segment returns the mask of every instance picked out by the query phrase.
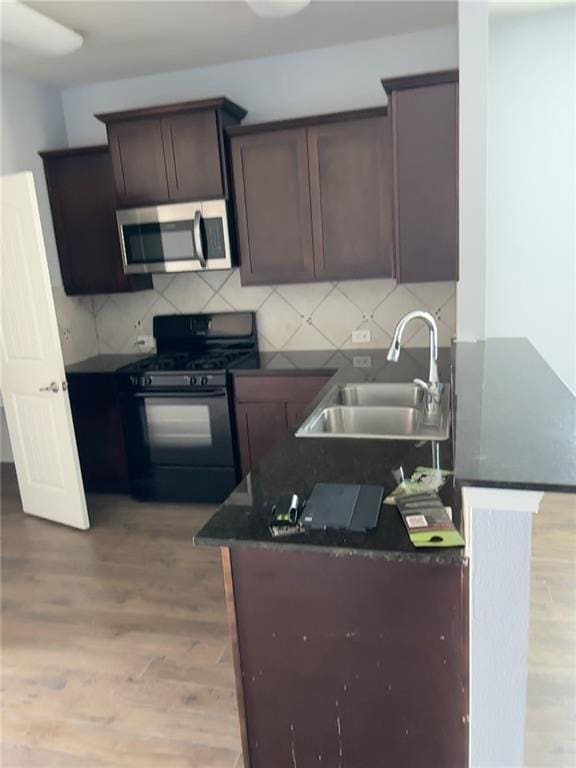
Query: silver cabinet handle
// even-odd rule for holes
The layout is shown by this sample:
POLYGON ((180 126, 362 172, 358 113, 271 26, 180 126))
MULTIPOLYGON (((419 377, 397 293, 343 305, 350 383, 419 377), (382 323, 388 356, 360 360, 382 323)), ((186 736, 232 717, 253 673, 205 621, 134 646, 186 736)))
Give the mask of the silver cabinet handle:
POLYGON ((57 382, 53 381, 49 385, 45 387, 41 387, 39 391, 50 391, 55 393, 59 391, 59 386, 57 382))
POLYGON ((201 223, 202 215, 200 211, 196 211, 194 218, 194 239, 195 247, 199 262, 202 268, 205 269, 207 265, 205 256, 203 251, 203 247, 201 233, 201 223))

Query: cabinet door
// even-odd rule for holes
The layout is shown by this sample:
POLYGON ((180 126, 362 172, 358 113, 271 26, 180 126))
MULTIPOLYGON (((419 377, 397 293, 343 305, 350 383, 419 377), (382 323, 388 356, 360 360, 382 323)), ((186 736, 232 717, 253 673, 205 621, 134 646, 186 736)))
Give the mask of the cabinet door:
POLYGON ((296 430, 301 424, 308 409, 310 402, 300 402, 298 403, 286 403, 286 416, 288 429, 292 431, 296 430))
POLYGON ((391 126, 389 117, 372 117, 363 119, 320 125, 308 129, 308 135, 315 269, 316 277, 320 279, 339 279, 377 276, 388 277, 392 276, 393 236, 393 219, 391 126))
POLYGON ((314 278, 314 272, 306 130, 299 128, 235 137, 232 142, 232 151, 241 259, 241 276, 243 284, 259 284, 306 281, 314 278))
POLYGON ((123 205, 166 203, 169 199, 166 167, 160 119, 155 118, 111 122, 108 127, 108 133, 119 203, 123 205))
POLYGON ((43 154, 43 158, 64 288, 68 295, 106 293, 152 287, 151 278, 145 275, 128 277, 124 274, 115 215, 115 187, 110 154, 106 146, 79 151, 75 150, 43 154))
POLYGON ((70 402, 77 443, 82 475, 86 491, 107 493, 128 491, 128 480, 124 441, 115 374, 69 374, 68 379, 70 402))
POLYGON ((216 115, 214 111, 187 113, 162 118, 162 132, 166 162, 169 196, 172 201, 202 199, 224 195, 220 160, 219 135, 216 115))
POLYGON ((245 476, 268 453, 287 431, 285 402, 266 402, 264 403, 251 403, 237 404, 236 408, 237 416, 237 425, 242 471, 245 476))
POLYGON ((392 92, 392 107, 396 188, 395 199, 397 275, 400 282, 444 281, 457 279, 458 244, 458 86, 455 82, 392 92))

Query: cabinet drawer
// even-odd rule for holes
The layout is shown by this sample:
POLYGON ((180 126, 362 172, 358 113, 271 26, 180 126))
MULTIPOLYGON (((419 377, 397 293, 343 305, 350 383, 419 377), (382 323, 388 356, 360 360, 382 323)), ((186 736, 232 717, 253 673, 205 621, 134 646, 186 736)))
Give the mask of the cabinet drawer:
POLYGON ((331 377, 332 373, 325 375, 275 376, 235 376, 235 391, 236 401, 242 403, 270 402, 305 403, 310 402, 331 377))

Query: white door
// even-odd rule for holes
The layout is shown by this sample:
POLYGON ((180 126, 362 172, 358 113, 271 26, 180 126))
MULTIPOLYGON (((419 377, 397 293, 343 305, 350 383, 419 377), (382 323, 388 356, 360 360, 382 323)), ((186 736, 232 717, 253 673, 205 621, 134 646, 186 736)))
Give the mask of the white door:
POLYGON ((73 427, 57 324, 32 173, 27 172, 1 178, 1 234, 0 277, 2 308, 0 338, 2 360, 0 383, 23 507, 26 513, 82 529, 90 528, 73 427))

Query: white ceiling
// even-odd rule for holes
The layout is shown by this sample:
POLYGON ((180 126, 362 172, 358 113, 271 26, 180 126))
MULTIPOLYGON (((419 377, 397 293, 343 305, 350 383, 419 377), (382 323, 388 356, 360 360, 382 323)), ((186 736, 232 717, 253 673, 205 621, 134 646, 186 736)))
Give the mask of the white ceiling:
POLYGON ((40 57, 5 45, 2 51, 2 65, 46 81, 67 85, 151 74, 333 45, 401 34, 457 23, 457 0, 315 0, 304 10, 293 16, 274 19, 259 18, 242 0, 41 0, 26 4, 85 36, 84 46, 75 53, 59 58, 40 57))

